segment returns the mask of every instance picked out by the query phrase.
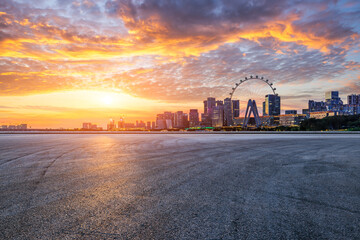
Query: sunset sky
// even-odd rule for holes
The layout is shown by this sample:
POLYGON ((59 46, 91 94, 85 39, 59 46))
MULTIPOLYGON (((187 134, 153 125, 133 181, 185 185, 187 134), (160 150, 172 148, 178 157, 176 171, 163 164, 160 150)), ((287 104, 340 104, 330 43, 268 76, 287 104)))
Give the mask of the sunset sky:
POLYGON ((325 91, 338 90, 344 101, 347 95, 353 93, 360 94, 360 1, 308 1, 190 0, 175 1, 155 0, 112 0, 104 1, 82 0, 26 0, 20 1, 0 0, 0 125, 27 123, 34 128, 81 127, 82 122, 93 122, 104 126, 110 117, 117 118, 123 114, 130 123, 136 120, 154 120, 157 112, 182 110, 188 112, 190 108, 197 108, 202 111, 202 101, 209 96, 224 99, 238 80, 250 75, 264 76, 273 82, 282 100, 282 110, 306 108, 308 99, 323 100, 325 91))

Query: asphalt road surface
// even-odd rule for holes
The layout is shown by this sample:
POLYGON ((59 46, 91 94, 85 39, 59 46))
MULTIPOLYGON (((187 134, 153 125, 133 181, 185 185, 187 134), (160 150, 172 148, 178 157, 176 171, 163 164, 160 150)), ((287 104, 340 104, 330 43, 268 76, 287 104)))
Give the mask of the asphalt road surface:
POLYGON ((90 135, 86 134, 56 135, 4 135, 0 136, 0 239, 360 239, 360 135, 153 135, 90 135))

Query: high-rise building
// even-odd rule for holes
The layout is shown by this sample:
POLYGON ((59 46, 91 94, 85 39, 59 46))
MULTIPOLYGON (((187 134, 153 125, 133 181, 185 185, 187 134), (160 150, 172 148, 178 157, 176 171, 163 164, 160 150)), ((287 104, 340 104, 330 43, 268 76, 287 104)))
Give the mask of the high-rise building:
POLYGON ((201 124, 202 126, 211 127, 212 121, 213 110, 216 105, 216 99, 211 97, 208 97, 207 100, 204 100, 204 112, 201 116, 201 124))
POLYGON ((115 122, 114 119, 110 119, 108 124, 107 125, 107 130, 115 130, 116 128, 115 122))
POLYGON ((125 122, 124 118, 121 117, 119 121, 118 122, 118 127, 119 129, 124 128, 125 128, 125 122))
POLYGON ((347 98, 348 104, 349 105, 360 105, 360 95, 352 94, 350 96, 349 94, 347 98))
POLYGON ((164 129, 166 128, 166 124, 164 114, 157 114, 156 121, 156 129, 164 129))
POLYGON ((151 129, 156 129, 156 125, 154 121, 152 122, 151 123, 151 129))
POLYGON ((224 101, 224 124, 225 126, 229 126, 233 125, 233 116, 231 110, 231 99, 229 98, 225 98, 224 101))
POLYGON ((149 120, 146 124, 146 129, 149 130, 151 129, 151 122, 149 120))
POLYGON ((184 128, 188 128, 189 126, 189 115, 186 113, 184 113, 183 118, 183 124, 184 128))
POLYGON ((168 112, 164 112, 164 119, 167 120, 171 120, 171 129, 174 125, 174 113, 168 112))
POLYGON ((195 127, 199 126, 199 116, 198 109, 190 109, 189 116, 189 126, 191 127, 195 127))
POLYGON ((280 115, 281 109, 280 96, 272 94, 269 94, 265 96, 265 101, 263 104, 263 108, 266 110, 262 112, 264 116, 276 116, 280 115))
POLYGON ((139 121, 139 123, 137 120, 137 128, 146 128, 146 124, 142 121, 139 121))
POLYGON ((339 99, 339 92, 337 91, 329 91, 325 93, 325 101, 331 100, 335 100, 339 99))
POLYGON ((212 110, 211 123, 212 127, 222 127, 224 123, 224 106, 222 105, 217 105, 219 106, 215 106, 212 110))
POLYGON ((204 100, 203 102, 204 108, 203 113, 206 114, 207 114, 207 100, 204 100))
POLYGON ((342 110, 343 105, 343 101, 341 100, 339 96, 339 92, 337 91, 330 91, 325 93, 325 96, 326 110, 329 111, 341 112, 342 110))
POLYGON ((262 104, 263 110, 263 116, 266 116, 266 110, 265 112, 266 105, 265 100, 262 104))
POLYGON ((317 112, 326 111, 326 106, 325 102, 322 101, 318 102, 313 100, 309 100, 308 105, 309 112, 317 112))
POLYGON ((175 111, 174 118, 174 127, 177 128, 184 128, 184 115, 183 111, 177 111, 176 113, 175 111))
POLYGON ((170 119, 165 119, 165 123, 166 129, 172 129, 173 127, 173 121, 170 119))
POLYGON ((233 108, 233 117, 236 118, 240 116, 240 101, 238 100, 232 100, 233 108))
POLYGON ((240 115, 240 104, 239 100, 232 100, 229 98, 225 98, 224 101, 224 124, 225 126, 229 126, 233 125, 233 118, 241 116, 240 115), (232 113, 231 111, 232 108, 232 113), (231 105, 232 103, 232 107, 231 105))
POLYGON ((86 122, 82 124, 82 129, 87 130, 91 129, 91 123, 90 122, 86 122))
POLYGON ((157 114, 156 123, 156 129, 168 129, 173 128, 174 124, 174 113, 169 112, 165 112, 162 114, 157 114))
POLYGON ((211 115, 212 111, 212 110, 216 105, 216 99, 211 97, 208 97, 207 100, 204 101, 204 113, 209 114, 211 115), (205 105, 206 103, 206 107, 205 105))

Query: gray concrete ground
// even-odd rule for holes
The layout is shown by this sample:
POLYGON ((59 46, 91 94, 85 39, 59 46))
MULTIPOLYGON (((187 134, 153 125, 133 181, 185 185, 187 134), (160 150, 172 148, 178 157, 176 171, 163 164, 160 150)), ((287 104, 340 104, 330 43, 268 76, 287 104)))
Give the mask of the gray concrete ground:
POLYGON ((360 135, 193 135, 87 135, 4 135, 0 136, 0 239, 360 239, 360 135))

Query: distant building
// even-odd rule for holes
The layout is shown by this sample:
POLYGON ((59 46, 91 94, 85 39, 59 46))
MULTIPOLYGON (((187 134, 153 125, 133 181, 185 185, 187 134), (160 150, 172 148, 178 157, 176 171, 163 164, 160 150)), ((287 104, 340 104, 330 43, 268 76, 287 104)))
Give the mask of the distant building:
POLYGON ((146 129, 149 130, 151 129, 151 122, 149 120, 146 124, 146 129))
POLYGON ((207 100, 204 101, 204 113, 206 114, 210 114, 212 113, 212 109, 216 106, 216 99, 211 97, 208 97, 207 100))
POLYGON ((233 108, 233 118, 236 118, 240 116, 240 101, 238 100, 232 100, 233 108))
POLYGON ((135 124, 133 123, 124 123, 125 130, 126 129, 128 129, 135 128, 135 124))
POLYGON ((321 112, 310 112, 310 118, 321 119, 327 117, 334 116, 338 115, 338 113, 333 111, 323 111, 321 112))
POLYGON ((188 128, 189 126, 189 115, 186 113, 184 113, 183 118, 183 124, 184 128, 188 128))
POLYGON ((263 115, 266 116, 275 116, 280 115, 281 109, 281 107, 280 96, 272 94, 269 94, 265 96, 265 102, 263 102, 263 115))
POLYGON ((330 91, 325 93, 325 98, 326 110, 328 111, 332 111, 341 112, 342 110, 343 105, 343 101, 341 100, 339 96, 339 92, 337 91, 330 91))
POLYGON ((302 114, 309 114, 309 109, 302 109, 302 114))
POLYGON ((229 98, 225 98, 224 101, 224 124, 225 126, 229 126, 233 125, 233 116, 231 110, 232 112, 231 107, 231 99, 229 98))
POLYGON ((157 114, 156 121, 156 129, 170 129, 174 127, 175 121, 175 114, 170 112, 165 112, 162 114, 157 114))
POLYGON ((168 129, 172 129, 173 127, 173 121, 170 119, 165 119, 165 128, 168 129))
POLYGON ((326 106, 325 102, 321 101, 318 102, 313 100, 309 100, 308 104, 308 108, 310 113, 313 112, 319 112, 326 111, 326 106))
POLYGON ((3 125, 2 124, 1 129, 4 130, 8 129, 8 126, 7 125, 3 125))
POLYGON ((212 121, 211 122, 211 117, 206 113, 202 113, 201 116, 201 121, 200 125, 204 127, 211 127, 212 121))
POLYGON ((119 121, 118 122, 118 128, 121 129, 125 128, 125 122, 124 118, 121 117, 119 121))
POLYGON ((216 99, 211 97, 208 97, 207 100, 205 100, 203 101, 204 105, 204 112, 201 116, 201 125, 207 127, 211 127, 212 125, 212 119, 213 111, 216 105, 216 99))
POLYGON ((292 114, 297 114, 297 110, 285 110, 285 115, 292 114))
POLYGON ((114 130, 116 129, 116 127, 114 119, 110 119, 108 124, 107 125, 107 130, 111 130, 109 131, 114 130))
POLYGON ((348 95, 347 99, 348 103, 348 104, 343 106, 343 110, 346 114, 350 114, 352 115, 356 114, 360 114, 360 95, 352 94, 353 95, 348 95))
POLYGON ((184 120, 185 116, 183 112, 184 111, 177 111, 176 113, 175 111, 174 118, 174 127, 177 128, 184 128, 185 126, 185 122, 184 120))
POLYGON ((347 97, 348 105, 360 105, 360 95, 352 94, 353 95, 348 95, 347 97))
POLYGON ((189 126, 192 127, 196 127, 200 125, 199 118, 199 116, 198 109, 190 109, 189 116, 189 126))
POLYGON ((82 129, 87 130, 91 129, 91 123, 90 122, 86 122, 82 124, 82 129))
POLYGON ((146 128, 146 124, 142 121, 136 121, 137 123, 137 128, 141 128, 145 129, 146 128))
POLYGON ((222 127, 224 123, 224 106, 222 105, 218 105, 212 109, 214 110, 213 111, 211 119, 211 126, 214 127, 222 127))
POLYGON ((239 100, 232 100, 229 98, 225 98, 224 101, 224 126, 231 126, 234 124, 233 121, 234 118, 238 118, 240 115, 240 104, 239 100))
POLYGON ((156 125, 154 121, 151 123, 151 129, 156 129, 156 125))
POLYGON ((279 125, 284 126, 298 126, 303 121, 307 118, 306 114, 286 114, 284 115, 280 115, 279 118, 279 125))
POLYGON ((17 129, 22 130, 27 130, 27 124, 21 124, 17 126, 17 129))

